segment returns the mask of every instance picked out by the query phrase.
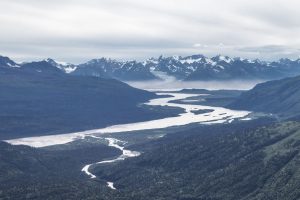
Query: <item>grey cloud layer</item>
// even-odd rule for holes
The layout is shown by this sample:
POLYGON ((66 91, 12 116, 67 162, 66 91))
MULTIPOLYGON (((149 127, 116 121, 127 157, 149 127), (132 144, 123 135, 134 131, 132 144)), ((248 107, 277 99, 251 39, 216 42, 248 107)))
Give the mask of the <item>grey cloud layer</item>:
POLYGON ((143 0, 91 0, 87 1, 71 0, 55 0, 49 1, 27 0, 1 0, 0 5, 0 54, 7 55, 20 60, 38 59, 48 57, 58 58, 71 62, 81 62, 91 58, 104 56, 116 58, 131 59, 135 58, 142 59, 153 56, 177 54, 184 55, 198 53, 202 53, 207 55, 224 54, 232 56, 267 59, 277 59, 281 57, 289 57, 294 58, 299 56, 300 40, 300 14, 297 10, 300 6, 300 2, 296 0, 254 0, 250 1, 242 0, 153 0, 149 1, 143 0))

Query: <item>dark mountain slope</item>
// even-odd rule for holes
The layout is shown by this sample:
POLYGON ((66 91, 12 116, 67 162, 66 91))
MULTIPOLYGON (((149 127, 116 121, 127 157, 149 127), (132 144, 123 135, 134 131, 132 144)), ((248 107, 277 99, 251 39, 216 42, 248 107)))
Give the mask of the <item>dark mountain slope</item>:
POLYGON ((150 110, 144 107, 137 105, 157 96, 155 94, 145 91, 133 88, 124 83, 111 79, 104 79, 93 77, 81 77, 68 75, 51 70, 50 66, 45 66, 44 73, 19 70, 12 73, 5 73, 0 75, 0 138, 5 139, 35 135, 62 133, 102 127, 114 124, 125 123, 147 120, 167 116, 171 113, 165 113, 160 109, 154 109, 150 110))
POLYGON ((204 128, 197 128, 173 135, 153 143, 149 147, 142 146, 144 153, 139 157, 122 162, 115 166, 109 168, 99 167, 98 172, 99 176, 115 182, 115 186, 120 190, 119 198, 130 199, 167 199, 194 200, 198 199, 229 200, 238 200, 242 199, 253 200, 266 199, 283 200, 296 200, 300 198, 300 182, 299 178, 300 172, 299 168, 300 164, 300 123, 290 122, 251 129, 244 124, 236 125, 221 125, 204 128))
POLYGON ((44 61, 38 61, 40 62, 35 62, 27 63, 22 65, 21 71, 26 72, 34 73, 39 74, 56 75, 61 75, 65 73, 50 62, 44 61))
POLYGON ((104 183, 89 181, 85 177, 80 171, 83 166, 88 163, 118 155, 120 153, 114 148, 99 144, 83 148, 66 150, 50 150, 36 149, 25 146, 14 146, 0 141, 0 199, 12 199, 16 200, 31 199, 85 199, 95 199, 104 191, 109 199, 111 193, 104 183))
POLYGON ((280 80, 272 81, 259 84, 252 89, 242 94, 236 101, 229 105, 230 108, 239 109, 243 109, 257 111, 268 112, 276 114, 283 117, 291 117, 300 115, 300 76, 284 79, 280 80))

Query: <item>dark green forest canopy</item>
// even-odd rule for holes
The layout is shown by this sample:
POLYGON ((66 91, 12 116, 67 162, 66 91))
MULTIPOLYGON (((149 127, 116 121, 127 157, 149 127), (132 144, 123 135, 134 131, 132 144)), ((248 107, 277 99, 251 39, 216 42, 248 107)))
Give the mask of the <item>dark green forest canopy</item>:
POLYGON ((61 151, 58 156, 57 152, 21 146, 12 146, 1 142, 1 188, 0 197, 4 199, 9 196, 20 199, 25 196, 38 199, 61 199, 62 195, 66 199, 188 199, 248 199, 252 200, 265 199, 283 199, 294 200, 299 199, 300 193, 298 189, 300 185, 299 174, 300 122, 286 122, 266 125, 266 123, 254 122, 247 122, 242 124, 208 126, 196 128, 170 135, 165 138, 141 145, 132 146, 131 149, 143 150, 143 154, 139 157, 130 159, 111 165, 98 167, 93 171, 100 177, 95 180, 91 180, 78 172, 83 163, 88 163, 94 159, 99 160, 118 154, 114 149, 103 146, 91 147, 87 149, 61 151), (105 180, 114 181, 118 191, 113 191, 106 187, 105 180), (71 155, 78 155, 76 159, 71 155), (69 159, 62 159, 65 155, 69 159), (98 152, 96 155, 90 152, 98 152), (86 157, 81 155, 91 155, 86 157))
POLYGON ((253 124, 249 126, 245 125, 214 126, 207 129, 203 128, 197 128, 168 137, 160 141, 153 142, 150 146, 151 151, 147 151, 141 156, 131 160, 127 160, 112 168, 99 167, 98 176, 115 181, 115 187, 120 188, 121 194, 135 199, 143 199, 151 197, 150 199, 247 199, 255 200, 262 199, 284 199, 295 200, 300 198, 299 164, 300 160, 299 150, 300 146, 300 122, 287 122, 255 128, 250 128, 253 124))

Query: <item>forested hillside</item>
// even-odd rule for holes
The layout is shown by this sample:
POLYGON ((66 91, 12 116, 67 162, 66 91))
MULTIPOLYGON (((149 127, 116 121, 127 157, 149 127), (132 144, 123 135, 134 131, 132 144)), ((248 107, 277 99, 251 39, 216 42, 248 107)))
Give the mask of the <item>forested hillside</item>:
POLYGON ((215 126, 207 128, 197 128, 171 136, 159 141, 149 144, 151 151, 146 150, 145 146, 139 147, 147 151, 138 158, 125 161, 112 168, 99 167, 98 172, 100 177, 115 181, 115 187, 119 188, 118 198, 125 196, 130 199, 207 199, 238 200, 242 199, 253 200, 268 199, 281 200, 295 200, 300 198, 300 181, 299 177, 300 173, 299 167, 300 157, 300 122, 287 122, 256 128, 251 128, 252 124, 222 126, 215 126))
POLYGON ((133 88, 126 84, 116 80, 94 77, 72 76, 59 71, 54 67, 44 65, 43 69, 48 70, 43 73, 38 72, 36 68, 41 66, 34 64, 28 65, 23 70, 12 68, 0 68, 0 139, 6 139, 36 135, 49 134, 65 133, 103 127, 109 125, 141 121, 174 115, 178 113, 168 109, 165 113, 163 108, 154 109, 150 109, 140 104, 158 96, 153 93, 133 88))
POLYGON ((120 153, 113 148, 100 145, 84 148, 65 150, 57 150, 35 149, 23 146, 12 146, 1 142, 1 177, 0 181, 1 185, 0 198, 5 199, 23 199, 27 197, 31 199, 75 199, 160 199, 207 199, 238 200, 242 199, 253 200, 265 199, 296 200, 300 198, 299 164, 300 160, 300 122, 288 122, 273 124, 258 122, 246 122, 242 124, 207 126, 195 128, 144 144, 130 147, 144 152, 140 157, 130 159, 117 163, 97 167, 94 171, 99 178, 92 180, 80 173, 80 169, 84 163, 115 156, 120 153), (117 190, 112 190, 106 187, 105 179, 113 181, 117 190))
POLYGON ((276 114, 280 117, 288 118, 295 117, 300 117, 300 76, 296 77, 288 78, 279 80, 262 83, 257 85, 252 89, 248 91, 243 93, 241 96, 228 106, 229 107, 235 109, 244 109, 254 111, 258 111, 271 113, 276 114))

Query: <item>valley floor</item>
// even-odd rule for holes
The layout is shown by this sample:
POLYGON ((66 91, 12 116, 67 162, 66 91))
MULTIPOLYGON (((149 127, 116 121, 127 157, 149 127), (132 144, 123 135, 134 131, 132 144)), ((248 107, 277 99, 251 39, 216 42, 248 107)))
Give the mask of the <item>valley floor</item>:
POLYGON ((234 111, 216 106, 200 105, 207 96, 203 94, 164 93, 175 96, 151 100, 148 105, 176 106, 185 109, 185 113, 176 117, 146 122, 114 126, 103 129, 71 134, 26 138, 8 141, 14 145, 1 142, 0 146, 1 150, 0 161, 0 199, 129 199, 214 199, 237 200, 280 199, 295 200, 300 198, 299 166, 300 138, 299 134, 300 126, 299 122, 277 122, 265 115, 257 115, 242 111, 234 111), (40 147, 33 148, 19 144, 40 147))
POLYGON ((150 100, 146 105, 151 106, 156 106, 176 108, 181 108, 184 112, 176 116, 142 122, 115 125, 100 129, 89 130, 80 132, 42 136, 22 138, 7 140, 10 143, 16 145, 21 144, 36 147, 43 147, 52 145, 63 144, 79 139, 83 139, 87 136, 94 135, 96 136, 109 133, 113 133, 135 131, 143 130, 160 129, 176 126, 181 126, 193 123, 209 124, 226 123, 230 123, 236 119, 248 119, 249 111, 240 111, 227 109, 222 107, 204 106, 201 103, 208 94, 198 94, 170 93, 164 93, 160 92, 159 95, 166 96, 165 98, 158 98, 150 100), (178 103, 174 103, 177 101, 191 98, 192 97, 197 97, 199 99, 193 100, 192 104, 188 101, 178 103), (204 110, 209 112, 200 113, 198 112, 204 110), (200 104, 194 104, 195 102, 200 102, 200 104))

